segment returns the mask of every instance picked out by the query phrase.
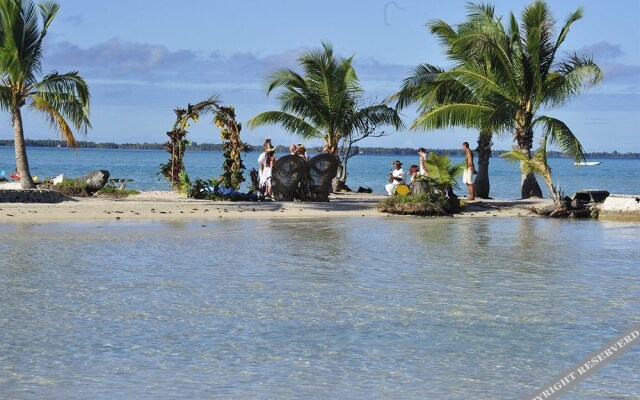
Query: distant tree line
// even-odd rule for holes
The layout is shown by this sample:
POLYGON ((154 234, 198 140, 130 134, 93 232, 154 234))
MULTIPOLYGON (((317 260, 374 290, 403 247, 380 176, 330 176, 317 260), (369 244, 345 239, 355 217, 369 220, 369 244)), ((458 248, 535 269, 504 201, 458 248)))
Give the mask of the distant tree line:
MULTIPOLYGON (((165 150, 164 145, 160 143, 124 143, 80 141, 77 148, 108 149, 131 150, 165 150)), ((416 154, 416 148, 406 148, 394 147, 390 148, 380 147, 359 147, 358 152, 362 154, 377 155, 392 155, 407 156, 416 154)), ((603 158, 625 158, 640 159, 640 153, 631 152, 623 153, 616 151, 611 152, 597 152, 587 153, 588 159, 603 158)), ((60 140, 44 139, 25 139, 26 146, 29 147, 66 148, 65 142, 60 140)), ((222 144, 191 142, 188 146, 188 151, 222 151, 222 144)), ((427 149, 427 152, 432 152, 454 156, 463 156, 465 152, 461 149, 427 149)), ((0 146, 14 146, 14 140, 0 139, 0 146)), ((548 157, 566 157, 559 151, 547 151, 548 157)), ((285 153, 289 151, 288 146, 277 145, 276 148, 276 153, 285 153)), ((251 145, 249 151, 262 151, 262 145, 251 145)), ((506 150, 494 150, 491 151, 493 156, 498 156, 506 152, 506 150)), ((316 148, 310 148, 310 152, 321 152, 321 147, 316 148)))

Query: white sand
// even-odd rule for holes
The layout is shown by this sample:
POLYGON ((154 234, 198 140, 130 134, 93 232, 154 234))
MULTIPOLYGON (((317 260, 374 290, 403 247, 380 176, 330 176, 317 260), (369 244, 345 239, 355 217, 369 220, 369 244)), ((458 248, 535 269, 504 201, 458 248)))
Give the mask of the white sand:
MULTIPOLYGON (((100 198, 76 198, 72 201, 51 204, 31 203, 0 203, 0 222, 86 221, 115 219, 124 220, 252 218, 293 218, 364 217, 418 218, 411 216, 396 216, 378 212, 376 206, 385 196, 380 195, 349 193, 332 194, 328 203, 290 202, 224 202, 192 199, 167 191, 145 191, 138 195, 122 199, 100 198)), ((477 217, 512 217, 533 215, 529 209, 532 205, 549 204, 549 200, 525 201, 479 200, 470 203, 464 212, 454 218, 477 217)))

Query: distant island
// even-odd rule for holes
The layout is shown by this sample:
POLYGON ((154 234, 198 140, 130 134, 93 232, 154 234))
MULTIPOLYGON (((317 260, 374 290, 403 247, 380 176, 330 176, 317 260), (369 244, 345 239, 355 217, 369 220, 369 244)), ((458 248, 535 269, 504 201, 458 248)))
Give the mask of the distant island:
MULTIPOLYGON (((126 143, 79 141, 78 148, 99 149, 130 150, 165 150, 163 143, 126 143)), ((362 154, 377 155, 415 155, 417 149, 394 147, 390 148, 382 147, 358 147, 354 150, 362 154)), ((60 148, 66 148, 66 142, 60 140, 42 139, 25 139, 26 147, 33 147, 60 148)), ((617 151, 611 152, 595 152, 587 153, 587 158, 623 158, 640 159, 640 153, 629 152, 625 153, 621 153, 617 151)), ((213 143, 202 143, 190 142, 188 149, 190 151, 222 151, 222 145, 213 143)), ((442 154, 463 156, 463 151, 460 149, 427 149, 428 153, 432 151, 442 154)), ((548 157, 566 157, 561 152, 555 151, 548 151, 548 157)), ((0 146, 14 146, 13 140, 6 140, 0 140, 0 146)), ((276 147, 276 153, 289 152, 288 147, 280 145, 276 147)), ((252 145, 250 150, 256 152, 261 150, 263 145, 252 145)), ((492 150, 493 156, 498 156, 508 150, 492 150)), ((310 148, 311 152, 321 152, 321 147, 316 148, 310 148)))

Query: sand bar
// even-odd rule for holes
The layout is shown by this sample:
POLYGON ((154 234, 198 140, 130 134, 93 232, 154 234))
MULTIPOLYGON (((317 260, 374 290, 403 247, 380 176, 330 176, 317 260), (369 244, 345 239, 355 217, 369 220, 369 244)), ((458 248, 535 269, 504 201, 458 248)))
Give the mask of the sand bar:
MULTIPOLYGON (((122 199, 102 198, 75 198, 71 201, 50 204, 40 203, 0 203, 0 222, 90 221, 95 220, 152 220, 185 219, 254 218, 316 218, 339 217, 367 217, 420 218, 411 216, 396 216, 378 212, 376 206, 385 196, 381 195, 349 193, 332 194, 329 202, 322 203, 294 202, 241 202, 197 200, 185 197, 169 191, 144 191, 137 195, 122 199)), ((478 217, 505 217, 534 216, 529 207, 544 204, 550 204, 550 200, 479 200, 469 203, 466 210, 453 218, 478 217)))

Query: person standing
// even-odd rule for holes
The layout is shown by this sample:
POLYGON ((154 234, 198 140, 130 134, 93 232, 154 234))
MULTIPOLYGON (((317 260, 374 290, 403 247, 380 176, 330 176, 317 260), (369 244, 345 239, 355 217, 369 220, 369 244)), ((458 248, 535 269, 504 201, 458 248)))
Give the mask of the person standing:
POLYGON ((468 191, 468 200, 475 200, 474 190, 473 185, 473 176, 476 172, 474 165, 474 156, 472 151, 469 147, 468 142, 463 142, 462 147, 465 153, 466 167, 464 171, 463 178, 463 183, 467 185, 468 191))
POLYGON ((402 167, 402 163, 398 160, 393 162, 394 169, 390 172, 389 177, 389 183, 385 185, 385 189, 386 193, 390 196, 394 194, 395 187, 405 182, 405 173, 402 167))
POLYGON ((262 176, 265 165, 268 149, 272 148, 271 139, 268 138, 264 140, 263 147, 263 151, 258 158, 258 176, 260 177, 262 176))
POLYGON ((274 153, 276 148, 272 147, 264 150, 266 154, 265 158, 264 165, 262 172, 260 176, 260 186, 263 190, 267 199, 273 199, 272 182, 272 171, 275 164, 276 159, 274 153))
POLYGON ((428 176, 428 172, 426 168, 426 160, 427 154, 426 149, 422 147, 418 149, 419 161, 419 175, 424 176, 428 176))
POLYGON ((303 144, 297 144, 296 149, 296 154, 301 157, 306 161, 310 160, 305 147, 303 144))
POLYGON ((289 147, 290 153, 290 155, 296 155, 297 150, 297 146, 295 144, 291 144, 289 147))

